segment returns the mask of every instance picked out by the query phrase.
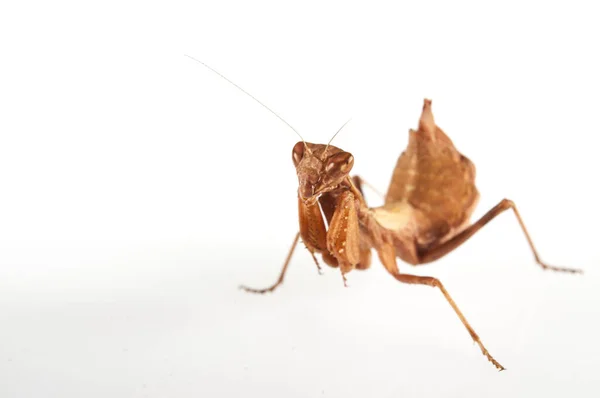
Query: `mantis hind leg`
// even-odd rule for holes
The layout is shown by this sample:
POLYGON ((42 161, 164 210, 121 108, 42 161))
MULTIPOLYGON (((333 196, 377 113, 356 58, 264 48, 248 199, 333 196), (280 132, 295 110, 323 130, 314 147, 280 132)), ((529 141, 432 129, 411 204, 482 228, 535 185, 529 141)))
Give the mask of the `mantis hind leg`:
POLYGON ((461 245, 497 216, 507 210, 512 209, 525 236, 536 261, 543 269, 562 272, 575 273, 583 273, 578 269, 553 266, 542 262, 538 253, 519 213, 514 202, 508 199, 504 199, 495 206, 474 223, 452 238, 440 244, 434 244, 424 248, 419 248, 418 253, 419 260, 417 265, 424 264, 434 261, 444 256, 461 245))
POLYGON ((422 276, 400 273, 396 261, 396 252, 393 246, 388 243, 378 250, 379 257, 382 263, 390 274, 401 283, 424 285, 438 288, 457 315, 467 330, 473 340, 479 347, 486 358, 499 370, 505 369, 488 351, 481 341, 479 337, 460 310, 441 282, 435 278, 427 276, 422 276))

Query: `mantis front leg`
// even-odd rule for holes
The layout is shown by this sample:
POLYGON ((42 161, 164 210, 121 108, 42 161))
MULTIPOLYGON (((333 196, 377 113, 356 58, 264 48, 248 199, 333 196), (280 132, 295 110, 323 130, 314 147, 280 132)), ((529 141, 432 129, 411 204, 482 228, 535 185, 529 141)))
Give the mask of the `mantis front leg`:
POLYGON ((370 248, 360 240, 360 233, 354 195, 349 191, 345 191, 337 199, 334 206, 326 210, 332 212, 328 231, 318 203, 307 205, 302 200, 298 200, 300 230, 297 234, 287 256, 277 281, 267 288, 257 289, 244 286, 239 287, 248 292, 260 294, 273 291, 282 284, 292 255, 300 237, 316 262, 315 254, 321 254, 324 262, 333 267, 340 267, 345 285, 346 281, 345 274, 355 268, 366 269, 370 266, 371 260, 370 248))
POLYGON ((366 246, 360 244, 360 234, 354 194, 349 191, 344 191, 336 198, 327 195, 321 199, 319 203, 308 205, 299 199, 299 213, 300 235, 310 253, 320 253, 327 264, 333 267, 340 267, 345 285, 346 281, 345 274, 355 268, 366 269, 370 263, 370 249, 366 246), (326 229, 320 206, 324 206, 323 211, 329 221, 329 230, 326 229))
POLYGON ((327 248, 332 255, 337 259, 343 276, 354 268, 359 263, 360 259, 359 241, 360 239, 357 213, 355 204, 354 195, 349 191, 344 191, 338 199, 336 207, 329 228, 327 235, 327 248))
POLYGON ((257 289, 241 285, 239 288, 248 292, 262 294, 273 291, 282 284, 290 262, 293 253, 301 236, 306 247, 309 251, 315 262, 320 273, 321 270, 314 253, 323 253, 323 257, 326 263, 337 268, 337 260, 332 256, 328 255, 327 246, 327 231, 318 204, 311 206, 306 205, 303 201, 298 198, 299 222, 300 230, 296 235, 287 256, 277 281, 272 285, 266 288, 257 289))

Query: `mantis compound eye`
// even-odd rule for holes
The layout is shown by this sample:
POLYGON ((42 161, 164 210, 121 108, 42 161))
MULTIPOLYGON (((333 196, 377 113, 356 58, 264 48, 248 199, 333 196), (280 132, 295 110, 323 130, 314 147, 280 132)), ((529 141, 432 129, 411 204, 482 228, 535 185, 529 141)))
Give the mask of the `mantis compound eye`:
POLYGON ((295 166, 297 166, 303 158, 305 150, 305 143, 301 141, 298 141, 293 148, 292 154, 292 158, 295 166))
POLYGON ((340 152, 330 157, 327 162, 325 169, 326 173, 339 173, 346 174, 352 169, 354 160, 352 154, 345 152, 340 152))

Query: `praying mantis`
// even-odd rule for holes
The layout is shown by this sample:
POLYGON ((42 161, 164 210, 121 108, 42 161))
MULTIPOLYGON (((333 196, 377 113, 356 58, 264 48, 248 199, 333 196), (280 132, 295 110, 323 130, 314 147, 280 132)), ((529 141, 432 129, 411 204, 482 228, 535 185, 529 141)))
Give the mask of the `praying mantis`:
MULTIPOLYGON (((417 130, 409 130, 408 145, 398 158, 382 207, 369 207, 363 195, 364 181, 358 176, 351 176, 354 159, 352 154, 330 144, 318 144, 299 141, 292 148, 292 159, 298 178, 298 209, 299 229, 286 258, 278 279, 273 285, 260 289, 241 286, 244 291, 255 293, 272 292, 282 284, 294 250, 301 239, 319 267, 316 255, 321 257, 324 263, 340 270, 345 284, 345 275, 354 270, 366 270, 371 266, 373 249, 388 273, 401 283, 432 286, 441 292, 485 357, 499 370, 505 369, 488 351, 444 286, 436 277, 412 275, 399 270, 397 258, 413 266, 430 263, 446 255, 464 243, 497 216, 508 210, 512 210, 527 240, 536 261, 542 269, 570 273, 582 273, 579 269, 551 266, 541 260, 515 203, 508 199, 503 199, 475 222, 470 221, 479 199, 479 193, 475 185, 476 169, 474 164, 456 149, 452 141, 434 121, 431 99, 424 99, 417 130)), ((216 73, 254 99, 295 131, 293 127, 260 101, 224 76, 199 60, 190 57, 216 73)))

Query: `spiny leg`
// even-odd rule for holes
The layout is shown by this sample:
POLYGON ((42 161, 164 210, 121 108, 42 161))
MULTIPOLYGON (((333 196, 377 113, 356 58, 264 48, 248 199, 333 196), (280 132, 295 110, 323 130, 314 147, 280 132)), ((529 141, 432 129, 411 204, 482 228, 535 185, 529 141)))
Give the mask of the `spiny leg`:
POLYGON ((483 354, 499 371, 506 370, 500 363, 493 358, 481 341, 479 337, 460 310, 441 282, 437 279, 432 277, 407 274, 400 273, 397 266, 395 256, 395 250, 391 244, 387 244, 378 251, 379 257, 381 261, 388 271, 399 281, 403 283, 426 285, 438 288, 442 293, 457 315, 474 341, 480 348, 483 354))
MULTIPOLYGON (((358 264, 354 267, 359 270, 365 270, 370 268, 371 262, 371 245, 367 243, 364 239, 360 239, 359 246, 360 256, 360 260, 358 264)), ((352 182, 356 188, 363 197, 366 205, 366 199, 364 199, 364 194, 363 185, 368 187, 372 190, 384 200, 384 195, 378 191, 370 184, 357 175, 352 177, 352 182)))
POLYGON ((498 215, 509 209, 512 209, 528 242, 537 263, 544 269, 562 272, 577 273, 582 273, 583 271, 579 269, 552 266, 542 262, 515 204, 510 200, 504 199, 473 224, 457 235, 446 242, 423 249, 419 250, 419 264, 423 264, 431 262, 440 258, 447 254, 459 246, 471 237, 484 226, 498 215))
POLYGON ((311 251, 307 246, 307 251, 308 249, 316 265, 319 275, 322 275, 323 273, 322 269, 318 261, 318 260, 313 251, 311 251))
MULTIPOLYGON (((304 201, 298 198, 298 210, 300 231, 299 232, 303 242, 306 248, 310 253, 317 267, 319 274, 323 274, 315 253, 321 254, 324 262, 328 265, 334 267, 338 266, 336 259, 328 253, 326 239, 327 231, 321 208, 325 208, 322 200, 326 200, 323 197, 319 199, 319 204, 309 205, 305 204, 304 201)), ((336 207, 327 201, 326 206, 331 206, 331 212, 336 207)), ((328 214, 324 209, 323 213, 328 214)))
POLYGON ((271 292, 277 288, 283 281, 294 250, 297 245, 298 241, 299 241, 300 233, 298 232, 295 237, 292 245, 289 251, 278 279, 272 286, 262 289, 256 289, 248 287, 241 285, 239 288, 248 292, 262 294, 267 292, 271 292))
POLYGON ((350 191, 344 191, 339 197, 337 201, 336 209, 332 217, 327 234, 327 250, 337 259, 345 287, 347 287, 347 280, 345 274, 351 271, 361 261, 360 252, 360 236, 358 219, 355 202, 355 195, 350 191))

